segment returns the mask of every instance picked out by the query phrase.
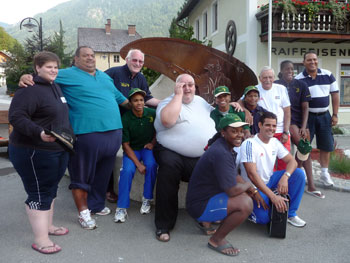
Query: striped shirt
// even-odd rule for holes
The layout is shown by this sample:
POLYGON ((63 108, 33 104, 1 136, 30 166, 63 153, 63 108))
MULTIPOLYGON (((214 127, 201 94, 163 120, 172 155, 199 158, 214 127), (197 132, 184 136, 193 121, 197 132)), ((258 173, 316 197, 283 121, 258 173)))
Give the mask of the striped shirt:
POLYGON ((339 92, 338 85, 335 78, 330 71, 323 69, 318 69, 316 78, 312 80, 312 78, 305 70, 297 75, 295 78, 300 80, 304 82, 309 88, 312 99, 309 103, 309 112, 318 113, 324 112, 328 110, 329 106, 329 97, 330 93, 335 93, 339 92))

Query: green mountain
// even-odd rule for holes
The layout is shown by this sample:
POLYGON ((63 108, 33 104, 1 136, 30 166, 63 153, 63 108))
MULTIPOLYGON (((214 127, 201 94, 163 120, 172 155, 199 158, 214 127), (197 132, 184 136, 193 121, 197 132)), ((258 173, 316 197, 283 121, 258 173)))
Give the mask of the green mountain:
MULTIPOLYGON (((136 31, 143 37, 168 36, 168 29, 172 20, 177 14, 185 0, 71 0, 71 1, 60 4, 48 10, 47 12, 38 14, 34 16, 38 21, 41 16, 43 23, 43 32, 44 38, 52 36, 55 31, 59 32, 59 22, 61 19, 65 33, 65 42, 70 50, 74 50, 77 46, 77 27, 87 27, 104 28, 108 18, 111 18, 112 29, 127 29, 127 24, 132 24, 136 25, 136 31)), ((24 29, 20 30, 20 23, 11 27, 7 27, 6 30, 10 35, 22 42, 25 38, 30 36, 28 32, 24 29)))

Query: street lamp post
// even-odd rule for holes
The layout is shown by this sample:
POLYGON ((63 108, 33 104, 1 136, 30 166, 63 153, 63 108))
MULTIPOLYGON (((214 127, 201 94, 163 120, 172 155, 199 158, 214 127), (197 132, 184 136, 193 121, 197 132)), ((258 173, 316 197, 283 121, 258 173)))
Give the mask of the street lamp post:
POLYGON ((30 17, 26 17, 28 18, 23 19, 20 24, 20 29, 22 29, 22 26, 28 29, 29 32, 32 32, 34 28, 38 26, 39 30, 40 47, 40 51, 43 51, 43 44, 42 27, 42 18, 40 17, 39 21, 34 18, 30 17), (24 24, 22 23, 27 20, 28 20, 28 22, 24 24), (32 22, 33 21, 34 21, 38 24, 37 25, 32 22))

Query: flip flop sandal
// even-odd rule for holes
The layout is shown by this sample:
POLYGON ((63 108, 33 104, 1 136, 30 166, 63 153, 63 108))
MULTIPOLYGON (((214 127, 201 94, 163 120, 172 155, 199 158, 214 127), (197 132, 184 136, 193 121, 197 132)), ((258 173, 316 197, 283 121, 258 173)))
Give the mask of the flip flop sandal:
POLYGON ((217 252, 223 254, 227 256, 236 256, 238 255, 240 251, 232 246, 233 245, 227 242, 226 244, 216 247, 215 247, 209 243, 208 242, 208 246, 211 250, 212 249, 217 252), (231 248, 235 250, 237 252, 233 254, 229 254, 222 251, 227 248, 231 248))
POLYGON ((32 248, 40 253, 45 254, 53 254, 61 251, 61 248, 58 248, 53 242, 53 245, 49 246, 42 247, 38 247, 34 242, 32 245, 32 248), (49 248, 55 248, 55 250, 47 251, 47 249, 51 249, 49 248))
POLYGON ((317 198, 324 199, 325 197, 326 196, 319 191, 317 190, 314 191, 305 191, 306 193, 313 196, 317 198))
POLYGON ((156 237, 158 241, 164 242, 168 242, 170 239, 170 234, 168 230, 158 229, 157 229, 156 233, 156 237), (167 234, 169 238, 167 239, 161 238, 161 234, 162 236, 163 234, 167 234))
POLYGON ((62 227, 58 227, 58 228, 53 231, 54 232, 50 232, 47 234, 55 236, 60 236, 68 234, 69 232, 68 228, 62 227))
POLYGON ((196 222, 197 227, 206 235, 213 235, 216 231, 216 229, 214 227, 210 226, 211 227, 206 227, 200 222, 196 222), (208 233, 211 232, 213 233, 208 233))

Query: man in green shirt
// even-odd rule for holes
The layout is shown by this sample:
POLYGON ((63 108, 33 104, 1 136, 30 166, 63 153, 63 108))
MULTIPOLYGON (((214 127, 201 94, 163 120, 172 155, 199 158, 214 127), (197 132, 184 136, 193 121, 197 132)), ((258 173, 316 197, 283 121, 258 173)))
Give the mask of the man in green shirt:
POLYGON ((122 168, 120 173, 119 184, 119 194, 116 211, 114 219, 115 222, 125 222, 127 215, 127 207, 129 209, 131 185, 136 169, 142 174, 145 175, 145 179, 142 205, 140 211, 141 214, 145 214, 150 213, 151 205, 150 203, 153 198, 153 190, 157 173, 157 164, 153 156, 153 152, 152 150, 155 143, 155 130, 153 125, 155 117, 155 110, 150 108, 144 108, 145 103, 144 99, 146 92, 138 88, 135 88, 130 90, 128 98, 130 103, 131 109, 122 116, 123 130, 122 146, 124 151, 122 168))
MULTIPOLYGON (((220 120, 227 114, 229 113, 233 113, 239 116, 243 123, 245 120, 245 113, 242 111, 239 112, 234 109, 230 104, 231 98, 231 94, 227 86, 220 86, 215 89, 214 93, 216 105, 216 108, 211 112, 210 116, 214 121, 216 130, 219 131, 219 128, 218 128, 220 120)), ((244 133, 244 138, 250 137, 250 129, 248 125, 247 125, 243 127, 244 133)))

